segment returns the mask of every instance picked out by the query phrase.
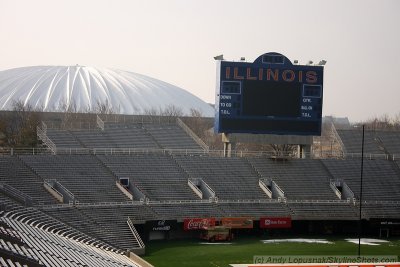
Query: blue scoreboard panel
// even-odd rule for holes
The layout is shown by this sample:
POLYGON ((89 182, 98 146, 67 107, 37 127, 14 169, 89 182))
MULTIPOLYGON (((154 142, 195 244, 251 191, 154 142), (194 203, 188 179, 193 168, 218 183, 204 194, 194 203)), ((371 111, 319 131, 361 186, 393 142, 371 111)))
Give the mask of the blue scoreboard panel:
POLYGON ((278 53, 266 53, 257 58, 253 63, 243 62, 217 61, 217 78, 215 111, 216 109, 215 126, 215 132, 222 133, 244 133, 267 134, 298 135, 321 135, 323 88, 323 66, 311 65, 293 65, 289 59, 278 53))

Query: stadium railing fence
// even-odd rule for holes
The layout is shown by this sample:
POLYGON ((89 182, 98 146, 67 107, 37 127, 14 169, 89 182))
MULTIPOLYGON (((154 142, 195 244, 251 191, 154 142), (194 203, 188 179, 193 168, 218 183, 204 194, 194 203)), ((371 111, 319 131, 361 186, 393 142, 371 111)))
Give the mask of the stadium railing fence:
MULTIPOLYGON (((143 154, 187 155, 195 156, 198 155, 208 156, 223 157, 225 151, 221 150, 209 150, 209 151, 201 149, 162 149, 140 148, 56 148, 54 152, 48 148, 38 147, 25 148, 21 147, 15 148, 2 147, 0 150, 0 155, 26 155, 49 154, 59 154, 82 155, 120 155, 143 154)), ((321 153, 311 153, 306 155, 305 158, 313 158, 317 159, 332 158, 344 159, 345 158, 361 158, 361 153, 338 153, 325 152, 321 153)), ((230 157, 254 157, 277 158, 274 152, 262 151, 249 151, 233 150, 230 157)), ((378 159, 395 161, 400 159, 400 154, 394 154, 390 155, 386 154, 364 154, 365 159, 375 160, 378 159)), ((294 159, 299 158, 294 154, 289 154, 284 157, 286 159, 294 159)))

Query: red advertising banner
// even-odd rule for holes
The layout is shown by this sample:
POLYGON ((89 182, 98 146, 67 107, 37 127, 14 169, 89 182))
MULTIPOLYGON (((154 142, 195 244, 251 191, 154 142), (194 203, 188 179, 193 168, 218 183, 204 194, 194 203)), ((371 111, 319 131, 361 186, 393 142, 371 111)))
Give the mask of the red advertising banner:
POLYGON ((253 221, 251 218, 243 217, 241 218, 222 218, 221 221, 221 225, 227 227, 237 229, 252 229, 253 227, 253 221))
POLYGON ((184 219, 184 230, 192 230, 207 229, 207 228, 215 226, 215 218, 193 218, 189 219, 184 219))
POLYGON ((265 218, 260 218, 260 228, 291 228, 291 218, 289 217, 263 217, 265 218))

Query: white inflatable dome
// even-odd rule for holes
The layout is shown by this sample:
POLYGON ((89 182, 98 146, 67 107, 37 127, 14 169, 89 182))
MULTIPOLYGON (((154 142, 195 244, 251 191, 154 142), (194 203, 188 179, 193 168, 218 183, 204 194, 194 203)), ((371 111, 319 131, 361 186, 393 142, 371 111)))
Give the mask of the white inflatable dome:
POLYGON ((60 111, 68 105, 73 105, 78 112, 93 111, 97 108, 99 103, 103 104, 107 103, 115 112, 122 114, 144 114, 151 110, 159 111, 172 106, 179 108, 185 115, 189 115, 192 108, 198 110, 206 117, 214 117, 214 111, 211 106, 192 94, 178 87, 150 77, 131 72, 113 69, 102 69, 78 65, 74 66, 38 66, 17 68, 4 71, 0 71, 0 110, 11 110, 14 102, 21 101, 25 104, 44 111, 60 111))

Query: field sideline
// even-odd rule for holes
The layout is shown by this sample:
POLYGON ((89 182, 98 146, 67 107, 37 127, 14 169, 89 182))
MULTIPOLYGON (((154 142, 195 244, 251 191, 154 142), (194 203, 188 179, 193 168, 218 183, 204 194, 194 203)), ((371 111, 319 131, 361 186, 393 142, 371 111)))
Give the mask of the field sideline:
MULTIPOLYGON (((349 243, 342 238, 337 238, 331 237, 326 239, 334 244, 298 243, 275 243, 265 244, 261 242, 262 238, 243 238, 235 240, 230 244, 212 244, 214 245, 203 244, 198 240, 151 241, 146 244, 146 254, 143 258, 152 264, 156 267, 186 266, 191 267, 227 267, 233 263, 252 263, 254 255, 357 255, 358 251, 358 244, 349 243)), ((384 243, 376 246, 366 245, 361 245, 361 255, 395 255, 400 256, 400 239, 390 239, 388 243, 384 243)))

